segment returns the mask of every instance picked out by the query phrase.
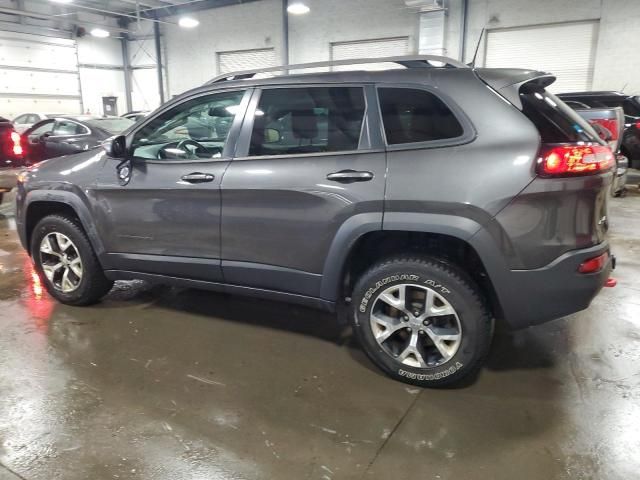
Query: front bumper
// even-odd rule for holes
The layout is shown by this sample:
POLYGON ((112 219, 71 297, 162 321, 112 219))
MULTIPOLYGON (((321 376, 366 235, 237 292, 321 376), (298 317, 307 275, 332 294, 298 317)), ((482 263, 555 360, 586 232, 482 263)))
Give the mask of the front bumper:
POLYGON ((502 286, 499 297, 505 320, 511 328, 518 329, 542 323, 586 309, 604 285, 614 267, 615 259, 610 253, 607 263, 601 271, 589 274, 578 273, 579 266, 587 260, 609 251, 608 241, 590 248, 571 251, 564 254, 545 267, 533 270, 512 270, 501 280, 502 286))

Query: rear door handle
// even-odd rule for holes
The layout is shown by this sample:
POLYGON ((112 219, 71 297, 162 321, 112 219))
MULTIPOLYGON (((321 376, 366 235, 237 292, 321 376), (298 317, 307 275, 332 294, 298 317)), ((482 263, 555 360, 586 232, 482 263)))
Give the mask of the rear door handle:
POLYGON ((193 184, 200 183, 212 182, 216 177, 212 174, 198 172, 194 172, 189 174, 183 175, 181 178, 182 181, 193 184))
POLYGON ((347 183, 369 181, 373 179, 375 175, 371 172, 367 171, 342 170, 340 171, 328 174, 326 178, 329 180, 343 183, 347 183))

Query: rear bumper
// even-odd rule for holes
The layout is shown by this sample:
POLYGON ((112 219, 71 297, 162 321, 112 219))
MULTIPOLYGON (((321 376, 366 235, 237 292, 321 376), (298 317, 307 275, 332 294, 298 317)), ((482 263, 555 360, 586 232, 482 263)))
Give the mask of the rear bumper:
POLYGON ((594 247, 567 252, 543 268, 532 270, 511 270, 501 281, 502 285, 498 294, 504 317, 508 325, 514 330, 542 323, 586 309, 604 285, 613 267, 614 258, 610 255, 607 263, 601 271, 590 274, 582 274, 578 272, 580 264, 609 250, 609 242, 604 242, 594 247))

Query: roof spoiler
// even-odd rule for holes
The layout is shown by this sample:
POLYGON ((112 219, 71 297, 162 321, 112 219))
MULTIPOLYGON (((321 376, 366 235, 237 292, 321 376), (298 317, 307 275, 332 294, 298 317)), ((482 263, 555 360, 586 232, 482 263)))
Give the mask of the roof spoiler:
POLYGON ((518 108, 522 110, 522 105, 519 96, 521 87, 527 84, 531 84, 540 87, 546 87, 551 84, 556 80, 555 76, 549 73, 534 70, 501 68, 477 68, 473 70, 479 78, 518 108))

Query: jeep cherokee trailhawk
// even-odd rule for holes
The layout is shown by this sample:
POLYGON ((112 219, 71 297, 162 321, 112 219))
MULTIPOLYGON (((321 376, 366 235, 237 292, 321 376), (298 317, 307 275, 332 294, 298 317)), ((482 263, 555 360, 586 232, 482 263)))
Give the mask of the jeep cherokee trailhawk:
POLYGON ((551 74, 528 70, 471 68, 447 57, 419 56, 309 64, 227 74, 176 98, 98 149, 42 162, 21 175, 17 195, 18 232, 50 294, 65 304, 86 305, 100 300, 116 280, 139 279, 287 301, 333 311, 346 311, 355 335, 372 361, 393 378, 423 386, 447 385, 478 370, 489 348, 495 320, 513 329, 533 325, 585 309, 607 280, 613 263, 607 240, 607 201, 614 160, 610 149, 583 119, 544 88, 555 80, 551 74), (398 63, 405 68, 358 72, 358 63, 398 63), (355 65, 354 71, 317 72, 320 67, 355 65))

